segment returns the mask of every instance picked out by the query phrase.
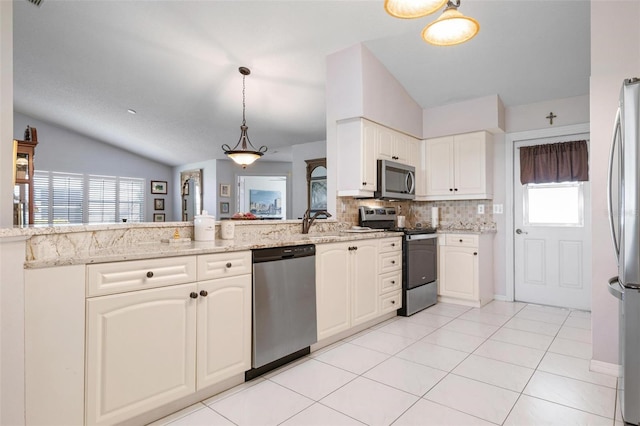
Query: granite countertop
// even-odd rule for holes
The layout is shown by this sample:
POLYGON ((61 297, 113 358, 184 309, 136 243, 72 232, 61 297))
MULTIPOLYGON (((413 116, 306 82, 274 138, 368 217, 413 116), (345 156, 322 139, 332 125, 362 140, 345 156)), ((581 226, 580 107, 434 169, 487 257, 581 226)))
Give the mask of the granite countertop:
POLYGON ((320 234, 303 234, 293 235, 280 239, 257 236, 252 241, 224 240, 219 239, 209 242, 195 241, 174 243, 160 242, 149 242, 111 247, 84 251, 67 256, 61 256, 39 260, 27 260, 24 268, 39 268, 70 265, 99 263, 167 257, 218 253, 294 245, 327 243, 391 237, 404 235, 399 232, 380 231, 363 233, 335 232, 320 234))

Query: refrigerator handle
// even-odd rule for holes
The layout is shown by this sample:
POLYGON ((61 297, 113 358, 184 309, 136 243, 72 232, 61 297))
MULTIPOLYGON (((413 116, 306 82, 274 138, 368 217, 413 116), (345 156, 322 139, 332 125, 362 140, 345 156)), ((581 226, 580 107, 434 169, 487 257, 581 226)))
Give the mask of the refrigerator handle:
POLYGON ((608 285, 608 289, 610 294, 611 294, 620 300, 623 300, 624 292, 624 286, 620 285, 618 277, 617 276, 610 279, 609 278, 608 285))
POLYGON ((617 259, 619 259, 619 243, 617 238, 613 215, 614 215, 613 206, 612 190, 613 178, 613 167, 615 159, 615 149, 620 137, 620 115, 621 113, 620 108, 618 108, 615 119, 610 154, 608 169, 607 186, 607 190, 608 210, 610 229, 617 259))

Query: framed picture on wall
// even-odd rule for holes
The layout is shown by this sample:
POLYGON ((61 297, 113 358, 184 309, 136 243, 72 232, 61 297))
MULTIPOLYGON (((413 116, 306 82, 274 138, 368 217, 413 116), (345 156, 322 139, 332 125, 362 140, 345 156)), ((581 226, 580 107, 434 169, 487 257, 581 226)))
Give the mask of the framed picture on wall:
POLYGON ((165 200, 161 198, 155 198, 154 201, 154 209, 157 210, 163 210, 165 209, 164 205, 165 200))
POLYGON ((223 214, 228 214, 230 210, 230 206, 229 202, 220 202, 220 213, 223 214))
POLYGON ((152 179, 151 184, 151 193, 154 194, 167 194, 167 181, 153 181, 152 179))
POLYGON ((220 184, 220 196, 223 197, 230 197, 231 187, 231 185, 229 184, 220 184))
POLYGON ((156 222, 165 222, 165 213, 154 213, 153 217, 153 221, 156 222))

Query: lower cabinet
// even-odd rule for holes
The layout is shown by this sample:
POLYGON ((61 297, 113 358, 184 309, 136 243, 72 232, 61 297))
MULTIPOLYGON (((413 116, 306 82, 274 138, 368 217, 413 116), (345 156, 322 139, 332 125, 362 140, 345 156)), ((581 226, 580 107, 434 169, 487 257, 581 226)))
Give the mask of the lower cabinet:
POLYGON ((397 237, 380 239, 359 240, 341 243, 320 244, 316 246, 316 283, 318 334, 319 341, 358 325, 363 324, 387 313, 393 312, 401 307, 401 254, 402 246, 401 239, 397 237))
MULTIPOLYGON (((102 296, 87 299, 86 366, 86 423, 101 425, 119 423, 237 375, 251 368, 251 274, 244 274, 217 279, 102 296)), ((227 262, 230 275, 234 275, 232 262, 227 262)), ((124 261, 122 267, 126 270, 127 265, 124 261)))
POLYGON ((438 294, 442 301, 457 303, 479 307, 493 300, 493 285, 492 234, 441 234, 439 238, 438 294))
POLYGON ((195 392, 196 388, 195 364, 196 360, 196 300, 190 297, 191 292, 195 294, 198 286, 194 283, 93 298, 87 301, 87 424, 115 424, 195 392))
POLYGON ((316 246, 316 284, 318 341, 324 339, 354 326, 368 321, 378 316, 377 240, 362 240, 339 243, 320 244, 316 246))

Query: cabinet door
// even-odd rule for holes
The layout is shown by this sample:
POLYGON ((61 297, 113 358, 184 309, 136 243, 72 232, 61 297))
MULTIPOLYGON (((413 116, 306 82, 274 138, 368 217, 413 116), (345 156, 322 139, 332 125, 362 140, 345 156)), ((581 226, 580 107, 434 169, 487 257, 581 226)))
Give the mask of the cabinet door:
POLYGON ((199 282, 198 287, 199 292, 197 314, 197 386, 198 390, 217 383, 251 368, 251 275, 241 275, 236 277, 199 282))
POLYGON ((426 175, 426 196, 448 196, 454 194, 454 181, 453 158, 454 154, 453 147, 453 137, 441 137, 443 138, 430 139, 426 141, 426 160, 427 164, 426 175))
POLYGON ((455 185, 456 195, 466 195, 483 194, 487 192, 486 187, 487 182, 486 173, 486 144, 484 132, 459 135, 454 136, 454 155, 455 185))
MULTIPOLYGON (((363 119, 362 124, 363 139, 362 137, 361 157, 362 183, 360 189, 370 191, 375 191, 377 187, 377 166, 378 148, 379 144, 378 141, 380 134, 379 130, 375 124, 363 119)), ((355 159, 350 160, 354 161, 355 159)))
POLYGON ((378 244, 376 240, 352 241, 352 246, 357 247, 357 250, 352 250, 351 255, 353 268, 352 275, 352 283, 353 293, 351 307, 352 312, 351 317, 351 326, 355 326, 375 318, 378 314, 378 302, 379 298, 378 283, 378 267, 376 263, 378 262, 378 244))
POLYGON ((92 298, 87 301, 87 376, 86 423, 102 425, 117 423, 195 392, 196 305, 198 300, 190 298, 190 293, 197 291, 195 283, 92 298))
POLYGON ((317 246, 316 253, 316 292, 318 341, 350 328, 350 311, 349 307, 350 285, 350 271, 351 251, 347 250, 353 244, 347 243, 339 243, 335 244, 322 244, 317 246))
POLYGON ((478 300, 478 263, 477 248, 454 246, 440 246, 440 257, 439 295, 474 300, 478 300))
POLYGON ((377 142, 378 146, 377 158, 380 159, 396 161, 395 147, 396 141, 393 133, 390 129, 382 128, 377 128, 378 134, 377 142))

